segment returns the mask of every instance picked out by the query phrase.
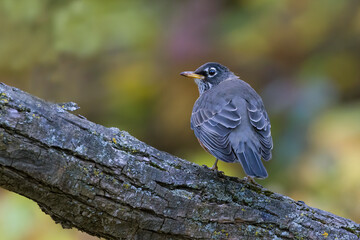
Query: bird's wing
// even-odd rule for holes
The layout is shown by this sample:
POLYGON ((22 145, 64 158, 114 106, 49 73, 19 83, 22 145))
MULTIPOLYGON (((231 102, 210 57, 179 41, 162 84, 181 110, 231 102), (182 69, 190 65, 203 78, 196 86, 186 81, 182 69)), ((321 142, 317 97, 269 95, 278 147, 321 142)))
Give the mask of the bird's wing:
POLYGON ((248 103, 247 109, 250 122, 256 132, 261 145, 261 154, 263 158, 263 159, 267 161, 271 159, 271 151, 273 147, 273 143, 271 135, 271 126, 268 115, 263 107, 256 107, 254 104, 248 103))
POLYGON ((232 162, 236 160, 236 156, 234 154, 231 146, 229 142, 228 136, 232 129, 236 128, 241 122, 241 117, 239 112, 237 108, 230 99, 229 101, 223 102, 221 106, 217 105, 218 112, 212 106, 212 104, 206 104, 201 107, 197 109, 192 113, 191 120, 191 128, 193 129, 196 136, 200 141, 207 149, 211 153, 217 158, 226 162, 232 162))

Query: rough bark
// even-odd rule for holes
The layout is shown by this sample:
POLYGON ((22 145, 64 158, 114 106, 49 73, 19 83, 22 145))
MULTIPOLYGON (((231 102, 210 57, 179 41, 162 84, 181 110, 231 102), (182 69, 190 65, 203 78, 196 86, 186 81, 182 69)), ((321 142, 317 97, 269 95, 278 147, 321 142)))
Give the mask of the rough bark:
POLYGON ((41 209, 65 228, 75 227, 84 232, 107 239, 347 239, 360 239, 360 225, 352 221, 318 209, 312 208, 303 203, 270 191, 259 185, 253 184, 241 179, 226 176, 160 151, 115 128, 107 128, 67 112, 76 108, 75 104, 58 105, 46 102, 15 88, 0 84, 0 186, 36 201, 41 209))

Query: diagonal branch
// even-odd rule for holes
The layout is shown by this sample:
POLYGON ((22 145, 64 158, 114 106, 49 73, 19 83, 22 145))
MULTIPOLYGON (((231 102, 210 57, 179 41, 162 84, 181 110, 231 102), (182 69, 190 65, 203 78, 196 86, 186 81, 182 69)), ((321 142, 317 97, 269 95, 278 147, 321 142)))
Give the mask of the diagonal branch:
POLYGON ((0 186, 25 196, 37 202, 42 210, 65 228, 75 227, 90 234, 108 239, 237 239, 244 237, 266 239, 360 239, 360 225, 352 221, 309 206, 240 179, 217 174, 208 169, 160 151, 115 128, 107 128, 67 112, 76 106, 59 105, 46 102, 15 88, 0 84, 0 186))

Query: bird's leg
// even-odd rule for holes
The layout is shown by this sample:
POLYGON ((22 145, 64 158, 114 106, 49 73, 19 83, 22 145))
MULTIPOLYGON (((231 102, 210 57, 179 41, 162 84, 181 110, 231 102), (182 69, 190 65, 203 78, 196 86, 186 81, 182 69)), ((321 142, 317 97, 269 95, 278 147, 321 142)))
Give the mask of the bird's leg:
POLYGON ((211 169, 211 170, 215 170, 218 171, 218 169, 217 165, 218 159, 216 158, 215 162, 211 169))
POLYGON ((247 181, 255 185, 259 185, 255 180, 255 178, 250 176, 247 176, 245 177, 246 181, 247 181))

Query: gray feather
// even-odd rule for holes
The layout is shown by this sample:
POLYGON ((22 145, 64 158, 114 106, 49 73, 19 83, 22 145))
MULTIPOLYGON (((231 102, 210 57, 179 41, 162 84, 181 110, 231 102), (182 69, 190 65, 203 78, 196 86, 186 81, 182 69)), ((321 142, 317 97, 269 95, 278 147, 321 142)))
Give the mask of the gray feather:
POLYGON ((246 83, 236 78, 228 81, 224 81, 201 94, 199 98, 195 103, 191 119, 191 126, 196 136, 202 144, 212 155, 221 160, 227 162, 240 162, 246 174, 250 176, 261 178, 267 177, 267 172, 262 162, 261 157, 265 160, 270 160, 273 144, 271 134, 271 125, 261 99, 253 89, 246 83))
POLYGON ((272 155, 271 156, 271 151, 273 147, 273 143, 271 135, 271 127, 269 119, 267 114, 263 107, 256 107, 256 106, 252 104, 248 104, 247 110, 251 125, 253 126, 255 131, 257 134, 259 141, 261 145, 261 156, 267 161, 271 159, 272 155))
POLYGON ((199 109, 193 112, 191 119, 191 125, 194 132, 197 137, 206 148, 210 152, 216 157, 221 160, 227 162, 232 162, 236 161, 236 156, 233 152, 230 144, 228 138, 229 133, 236 127, 241 123, 241 117, 237 111, 236 112, 237 108, 229 101, 224 103, 219 112, 215 112, 211 109, 211 105, 207 105, 209 109, 203 108, 199 109), (208 114, 214 112, 212 115, 208 114))
POLYGON ((268 175, 266 170, 261 160, 260 154, 254 149, 255 148, 248 145, 250 144, 244 143, 243 142, 244 148, 242 152, 242 149, 235 149, 236 154, 246 174, 249 176, 260 178, 266 178, 268 175))
POLYGON ((246 156, 244 152, 239 152, 238 154, 237 152, 237 156, 239 160, 239 161, 243 168, 245 172, 248 176, 255 176, 255 174, 250 167, 246 156))

